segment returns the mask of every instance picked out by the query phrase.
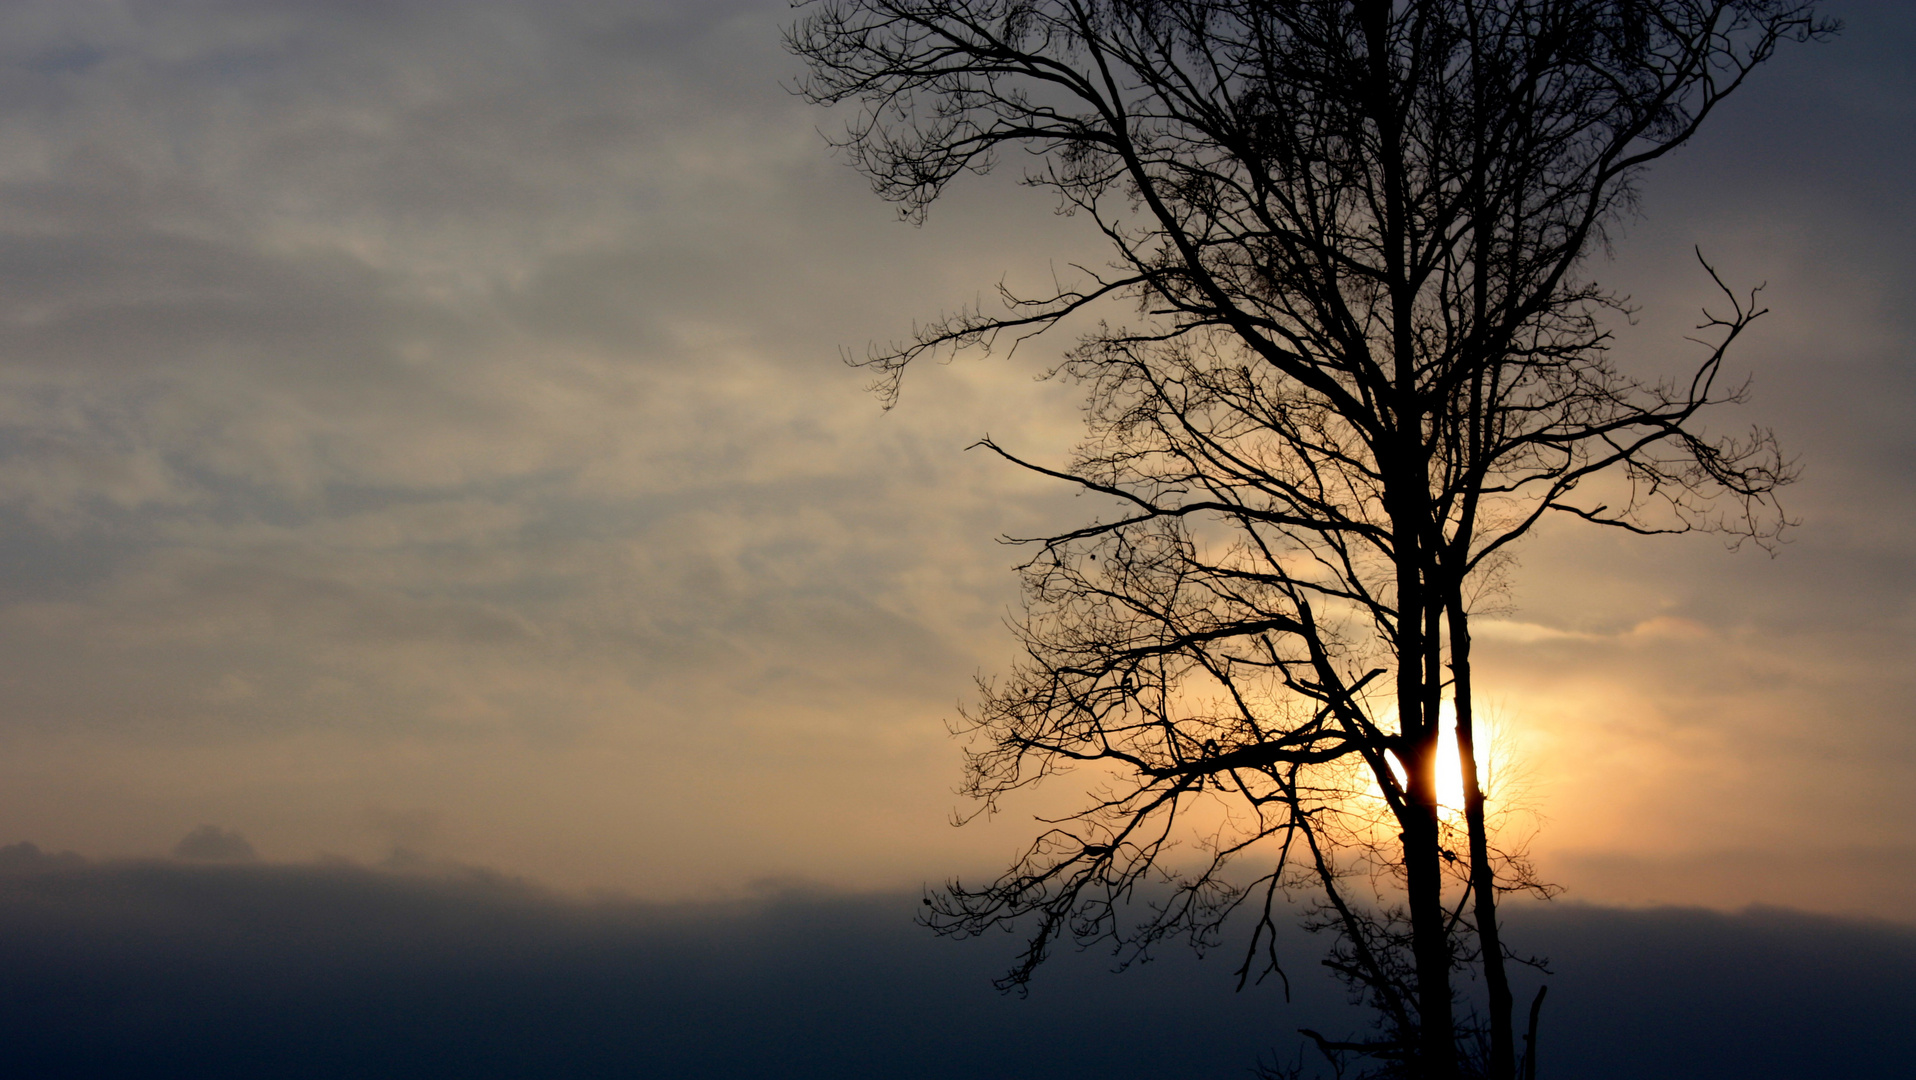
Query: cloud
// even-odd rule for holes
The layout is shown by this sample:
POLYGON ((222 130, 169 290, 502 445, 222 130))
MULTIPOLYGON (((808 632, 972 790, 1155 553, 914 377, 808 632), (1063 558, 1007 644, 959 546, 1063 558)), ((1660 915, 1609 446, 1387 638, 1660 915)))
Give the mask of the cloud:
MULTIPOLYGON (((684 776, 684 760, 740 760, 742 784, 801 798, 806 770, 832 771, 847 729, 920 723, 913 755, 944 750, 939 717, 988 655, 1013 584, 990 538, 1032 510, 1031 492, 990 488, 957 449, 983 430, 972 415, 887 420, 839 362, 839 344, 893 331, 889 317, 948 274, 976 287, 968 252, 1019 227, 947 229, 935 264, 920 248, 932 235, 900 227, 874 240, 855 224, 889 217, 822 149, 810 111, 779 88, 778 4, 481 4, 103 3, 11 5, 0 68, 0 501, 0 615, 0 736, 28 758, 73 754, 97 777, 163 743, 181 755, 170 778, 142 774, 86 808, 55 788, 13 789, 92 851, 163 851, 193 819, 242 817, 271 850, 372 850, 362 808, 410 800, 418 779, 375 790, 349 779, 303 821, 250 812, 270 789, 331 784, 349 769, 293 762, 300 739, 359 756, 488 744, 498 768, 524 760, 530 744, 625 741, 634 764, 603 767, 612 819, 648 815, 624 794, 646 770, 684 776), (895 262, 876 288, 865 273, 895 262)), ((458 816, 501 795, 447 777, 437 810, 458 816)), ((1022 373, 960 376, 947 398, 980 402, 1022 373)), ((576 881, 636 859, 594 850, 557 874, 576 881)), ((920 786, 925 821, 944 817, 943 779, 920 786)), ((700 889, 741 872, 677 868, 700 889)), ((527 791, 522 821, 548 813, 554 795, 527 791)), ((646 787, 710 802, 689 779, 646 787)))
POLYGON ((216 826, 202 824, 186 835, 172 850, 175 858, 198 862, 251 862, 259 858, 253 847, 240 833, 226 831, 216 826))
MULTIPOLYGON (((1071 389, 1030 380, 1068 341, 1031 342, 1020 356, 914 370, 901 408, 883 416, 838 359, 983 293, 1103 259, 1096 238, 1002 175, 958 185, 920 230, 901 225, 818 140, 822 117, 782 90, 781 0, 721 3, 32 0, 0 8, 0 749, 0 816, 60 845, 98 854, 162 854, 196 821, 240 821, 264 851, 380 859, 395 847, 659 896, 711 895, 780 873, 886 888, 996 866, 1027 826, 1021 813, 962 833, 944 829, 960 764, 941 723, 978 675, 1005 665, 1017 554, 992 542, 1097 513, 1098 507, 958 449, 987 432, 1036 460, 1062 461, 1078 431, 1071 389), (399 836, 384 813, 434 822, 429 837, 399 836)), ((1700 242, 1735 282, 1770 280, 1768 315, 1734 359, 1758 374, 1756 402, 1724 423, 1771 423, 1806 460, 1797 541, 1774 561, 1691 544, 1550 528, 1523 549, 1507 620, 1486 624, 1480 683, 1505 706, 1549 817, 1538 852, 1579 874, 1590 853, 1648 846, 1661 856, 1784 846, 1907 844, 1913 820, 1907 655, 1916 573, 1909 325, 1908 15, 1894 4, 1847 4, 1852 33, 1833 45, 1785 51, 1688 147, 1652 171, 1619 261, 1592 268, 1644 305, 1616 350, 1631 371, 1666 371, 1708 290, 1689 248, 1700 242)), ((1897 914, 1868 881, 1829 904, 1897 914)))

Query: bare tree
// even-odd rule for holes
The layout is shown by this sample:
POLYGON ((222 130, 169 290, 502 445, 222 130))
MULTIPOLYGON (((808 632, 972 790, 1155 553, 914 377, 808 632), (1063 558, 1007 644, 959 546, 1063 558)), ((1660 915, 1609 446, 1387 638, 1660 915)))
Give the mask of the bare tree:
POLYGON ((1329 964, 1379 1011, 1375 1037, 1320 1047, 1368 1057, 1382 1075, 1518 1075, 1499 896, 1537 886, 1520 858, 1497 849, 1480 777, 1470 646, 1472 607, 1496 592, 1511 546, 1553 511, 1640 533, 1720 530, 1766 543, 1785 523, 1773 495, 1792 473, 1768 431, 1714 438, 1698 424, 1704 408, 1743 397, 1721 374, 1727 347, 1762 311, 1730 288, 1702 328, 1700 361, 1678 379, 1643 383, 1612 364, 1602 319, 1627 307, 1578 272, 1631 202, 1641 169, 1684 142, 1779 44, 1833 33, 1806 0, 811 0, 787 43, 810 63, 801 91, 816 103, 856 105, 839 147, 910 217, 920 217, 958 174, 988 170, 1008 146, 1031 154, 1026 180, 1099 228, 1114 256, 1075 287, 952 316, 868 359, 888 404, 914 359, 1029 336, 1110 299, 1131 304, 1125 325, 1099 324, 1052 373, 1085 387, 1088 438, 1055 468, 982 443, 1016 465, 1111 499, 1115 512, 1059 535, 1029 538, 1022 663, 981 687, 965 789, 990 810, 1004 795, 1076 766, 1096 776, 1088 805, 1048 827, 998 880, 929 897, 933 927, 959 935, 1015 923, 1031 935, 1009 983, 1023 982, 1062 937, 1138 952, 1175 935, 1209 946, 1236 912, 1252 917, 1241 982, 1274 968, 1275 910, 1290 895, 1314 896, 1305 919, 1336 936, 1329 964), (1444 808, 1437 774, 1443 702, 1453 703, 1463 805, 1444 808), (1488 998, 1482 1030, 1457 1018, 1457 971, 1480 971, 1488 998), (1195 828, 1206 857, 1172 852, 1195 828))

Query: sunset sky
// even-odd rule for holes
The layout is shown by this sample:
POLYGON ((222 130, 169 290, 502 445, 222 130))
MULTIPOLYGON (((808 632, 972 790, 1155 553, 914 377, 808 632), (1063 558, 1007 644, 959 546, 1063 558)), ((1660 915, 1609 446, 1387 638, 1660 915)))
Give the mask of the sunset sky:
MULTIPOLYGON (((1008 662, 1018 554, 995 539, 1094 514, 1087 501, 962 448, 984 434, 1032 460, 1062 462, 1079 429, 1072 389, 1034 380, 1070 338, 910 372, 900 406, 887 414, 840 356, 1071 261, 1101 261, 1097 238, 1008 173, 960 182, 920 228, 905 223, 824 145, 838 118, 788 93, 800 65, 779 48, 783 0, 367 0, 18 0, 0 9, 0 838, 100 859, 167 856, 199 825, 239 834, 264 862, 483 866, 566 889, 675 900, 737 897, 779 882, 889 891, 1000 867, 1056 789, 990 822, 951 829, 961 752, 944 727, 978 675, 1008 662)), ((1803 469, 1785 504, 1801 523, 1774 557, 1707 537, 1643 538, 1557 523, 1523 547, 1506 608, 1480 621, 1480 679, 1542 872, 1583 902, 1741 907, 1754 902, 1916 923, 1916 114, 1916 8, 1886 0, 1830 4, 1849 27, 1829 44, 1786 48, 1683 149, 1647 177, 1639 216, 1588 272, 1636 298, 1638 321, 1617 327, 1617 357, 1632 372, 1675 371, 1710 287, 1692 249, 1772 308, 1732 354, 1754 395, 1712 427, 1772 426, 1803 469)))

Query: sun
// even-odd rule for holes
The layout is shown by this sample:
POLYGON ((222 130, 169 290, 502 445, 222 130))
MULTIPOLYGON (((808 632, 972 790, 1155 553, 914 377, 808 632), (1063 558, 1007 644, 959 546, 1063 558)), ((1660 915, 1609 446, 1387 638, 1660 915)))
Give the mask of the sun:
MULTIPOLYGON (((1454 701, 1445 698, 1440 704, 1438 720, 1439 732, 1436 768, 1437 794, 1440 808, 1461 814, 1464 806, 1464 787, 1456 736, 1457 715, 1454 701)), ((1488 731, 1480 720, 1473 724, 1474 743, 1476 747, 1479 781, 1481 785, 1485 750, 1489 746, 1488 731)), ((1393 753, 1388 760, 1400 785, 1407 783, 1407 775, 1400 761, 1393 753)))
POLYGON ((1446 699, 1439 704, 1439 736, 1436 769, 1436 786, 1439 803, 1443 808, 1461 812, 1464 806, 1464 787, 1456 735, 1457 717, 1454 701, 1446 699))

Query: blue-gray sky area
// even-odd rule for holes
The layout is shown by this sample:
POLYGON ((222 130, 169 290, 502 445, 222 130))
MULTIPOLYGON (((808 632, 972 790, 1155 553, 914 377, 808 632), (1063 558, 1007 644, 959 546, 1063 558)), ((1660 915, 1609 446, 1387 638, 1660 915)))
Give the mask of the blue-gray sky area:
MULTIPOLYGON (((975 676, 1008 661, 1017 553, 995 542, 1096 508, 963 448, 984 433, 1041 462, 1065 459, 1079 423, 1071 388, 1034 380, 1069 337, 910 373, 901 405, 885 414, 840 354, 1099 252, 1095 235, 1006 174, 967 179, 914 228, 827 150, 819 132, 840 122, 786 92, 798 64, 779 49, 783 2, 304 2, 300 0, 24 0, 0 6, 0 837, 99 860, 164 858, 191 833, 271 864, 460 865, 658 903, 738 898, 770 880, 882 893, 998 868, 1065 784, 967 829, 949 828, 960 761, 945 726, 975 676)), ((1899 3, 1832 3, 1849 28, 1832 43, 1787 48, 1644 185, 1640 212, 1588 272, 1637 299, 1615 349, 1630 371, 1674 371, 1711 288, 1693 249, 1771 307, 1731 358, 1753 398, 1712 424, 1772 426, 1803 467, 1786 505, 1803 522, 1775 557, 1697 537, 1644 539, 1558 524, 1523 548, 1504 608, 1483 620, 1480 682, 1491 699, 1513 804, 1527 808, 1540 870, 1586 904, 1750 905, 1916 923, 1916 606, 1916 386, 1910 296, 1916 293, 1916 15, 1899 3)))

